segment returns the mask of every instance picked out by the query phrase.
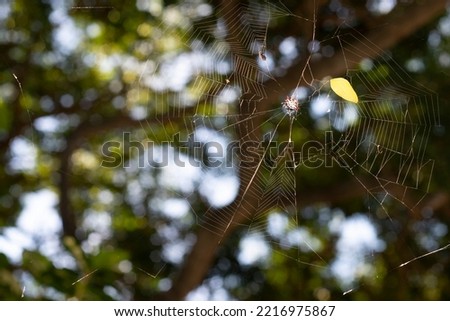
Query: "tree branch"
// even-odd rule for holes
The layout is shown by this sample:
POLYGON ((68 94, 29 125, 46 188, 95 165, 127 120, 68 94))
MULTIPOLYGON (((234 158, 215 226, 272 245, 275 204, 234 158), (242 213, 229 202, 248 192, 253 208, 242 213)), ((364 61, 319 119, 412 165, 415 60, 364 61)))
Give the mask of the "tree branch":
MULTIPOLYGON (((311 73, 305 73, 299 85, 306 85, 315 79, 322 79, 326 77, 336 77, 345 74, 348 70, 357 68, 360 61, 364 58, 375 58, 388 49, 392 47, 404 38, 408 37, 433 19, 445 12, 448 2, 447 0, 438 0, 431 2, 421 2, 405 7, 397 8, 383 19, 379 21, 382 27, 372 30, 360 40, 345 47, 339 52, 329 58, 322 58, 309 63, 310 67, 311 73), (361 57, 361 53, 364 53, 365 57, 361 57)), ((308 61, 305 59, 290 68, 284 76, 274 81, 267 81, 266 86, 267 92, 276 92, 280 87, 288 89, 293 89, 297 84, 301 73, 308 61)), ((260 110, 267 110, 274 104, 280 103, 278 95, 270 95, 267 99, 261 102, 259 106, 260 110)))
POLYGON ((71 186, 70 180, 71 174, 71 157, 74 151, 84 142, 89 140, 89 138, 104 132, 119 128, 123 128, 140 126, 141 122, 122 114, 115 117, 103 121, 99 124, 94 124, 87 122, 80 125, 66 138, 66 146, 60 155, 59 181, 58 186, 60 195, 59 204, 59 211, 63 227, 63 235, 75 237, 77 227, 75 214, 72 209, 70 200, 71 186))

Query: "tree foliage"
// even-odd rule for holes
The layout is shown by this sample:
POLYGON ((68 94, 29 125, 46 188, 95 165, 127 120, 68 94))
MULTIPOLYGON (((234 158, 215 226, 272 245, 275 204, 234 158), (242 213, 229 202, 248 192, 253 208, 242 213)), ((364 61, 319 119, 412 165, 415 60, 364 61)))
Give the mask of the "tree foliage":
MULTIPOLYGON (((190 105, 176 106, 175 90, 167 89, 164 95, 143 83, 143 77, 160 66, 189 52, 188 43, 196 36, 188 26, 202 25, 202 10, 212 10, 212 16, 218 18, 237 13, 239 2, 217 1, 206 5, 201 1, 84 1, 70 2, 16 0, 1 5, 0 33, 0 143, 1 157, 0 180, 0 279, 1 299, 52 299, 109 300, 184 299, 189 292, 213 298, 305 300, 317 299, 426 300, 449 299, 450 285, 447 276, 450 264, 448 227, 450 223, 448 153, 444 152, 450 139, 444 127, 450 116, 446 106, 450 98, 447 90, 449 30, 444 0, 425 6, 419 1, 397 4, 388 14, 369 9, 379 1, 279 1, 278 7, 303 18, 293 27, 285 18, 267 26, 267 47, 276 48, 289 36, 306 48, 314 33, 316 39, 331 38, 343 24, 352 26, 346 31, 370 40, 383 51, 373 53, 372 60, 385 55, 393 57, 419 83, 438 94, 440 126, 434 127, 427 144, 426 157, 436 161, 429 193, 416 207, 386 202, 390 219, 377 212, 378 206, 347 172, 339 168, 295 171, 295 193, 302 201, 297 204, 302 224, 322 246, 319 253, 305 250, 300 257, 287 251, 272 251, 263 260, 245 265, 240 258, 243 240, 248 233, 237 220, 224 234, 217 236, 201 214, 214 212, 200 183, 204 177, 193 179, 157 166, 141 168, 138 164, 136 144, 105 150, 105 142, 124 142, 125 133, 131 133, 130 140, 156 148, 177 134, 187 138, 192 133, 191 122, 197 116, 190 105), (373 274, 361 273, 349 294, 328 268, 337 256, 337 235, 328 228, 331 219, 352 217, 356 212, 370 216, 386 248, 365 259, 373 274), (33 228, 22 219, 25 211, 34 218, 33 228), (104 163, 108 156, 120 155, 120 163, 104 163), (42 201, 43 206, 31 207, 30 196, 42 201), (187 206, 187 213, 178 216, 176 205, 187 206), (58 214, 51 223, 44 211, 58 214), (175 186, 172 181, 179 181, 186 189, 175 186), (173 17, 172 25, 167 25, 167 17, 173 17)), ((276 83, 269 79, 263 86, 294 89, 305 63, 302 56, 285 67, 276 77, 276 83)), ((310 62, 315 76, 344 77, 347 67, 334 62, 332 55, 327 59, 310 62)), ((319 130, 312 119, 303 118, 302 130, 294 133, 292 140, 302 141, 319 130)), ((276 109, 290 90, 282 93, 271 91, 258 108, 276 109)), ((234 107, 243 122, 236 120, 236 137, 240 140, 246 123, 245 110, 234 107)), ((241 194, 246 187, 244 171, 240 169, 241 194)), ((281 125, 278 134, 288 136, 289 126, 281 125)), ((223 42, 234 42, 232 27, 223 42)), ((275 126, 256 118, 260 128, 275 126)))

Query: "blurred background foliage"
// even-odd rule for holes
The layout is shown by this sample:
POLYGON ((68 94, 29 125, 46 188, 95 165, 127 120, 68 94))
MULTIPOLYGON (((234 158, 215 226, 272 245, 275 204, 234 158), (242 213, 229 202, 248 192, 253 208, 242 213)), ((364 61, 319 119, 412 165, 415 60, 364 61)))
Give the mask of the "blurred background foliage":
MULTIPOLYGON (((208 197, 215 182, 202 183, 207 177, 156 167, 138 168, 131 148, 117 149, 124 166, 102 167, 102 145, 108 141, 122 141, 124 132, 132 132, 131 141, 161 142, 178 132, 188 135, 192 129, 189 107, 174 112, 167 118, 161 117, 170 107, 172 89, 166 83, 168 95, 163 99, 156 90, 141 85, 142 76, 162 64, 186 53, 188 40, 192 37, 182 24, 202 15, 204 10, 219 14, 219 3, 204 4, 201 0, 179 1, 146 0, 126 1, 35 1, 16 0, 0 2, 0 192, 0 296, 3 300, 59 300, 68 299, 91 300, 157 299, 171 287, 186 254, 194 243, 199 213, 204 213, 209 206, 208 197), (169 16, 174 22, 169 31, 166 22, 169 16)), ((302 210, 302 224, 321 245, 319 254, 327 263, 325 268, 316 253, 305 251, 297 262, 289 252, 270 252, 249 263, 242 259, 246 230, 238 229, 221 244, 214 263, 201 286, 189 294, 190 299, 312 300, 341 299, 404 300, 450 300, 450 249, 424 257, 400 268, 400 264, 450 243, 448 228, 450 221, 449 187, 450 139, 445 127, 450 117, 448 82, 450 64, 449 15, 443 12, 421 29, 391 47, 388 53, 420 83, 437 93, 440 99, 440 117, 442 126, 433 131, 427 146, 427 156, 436 161, 430 192, 418 214, 392 205, 391 221, 373 215, 376 205, 366 196, 327 201, 328 185, 336 187, 347 173, 338 169, 303 171, 297 183, 297 194, 312 190, 325 194, 319 202, 310 202, 302 210), (328 269, 339 254, 337 247, 339 236, 328 227, 330 221, 354 216, 365 209, 386 249, 367 254, 351 285, 343 283, 328 269), (343 291, 354 289, 344 297, 343 291)), ((316 14, 329 17, 317 20, 317 38, 334 33, 335 19, 343 17, 362 33, 376 26, 377 21, 392 13, 380 10, 382 1, 317 1, 322 10, 316 14)), ((270 27, 268 43, 279 43, 296 30, 281 23, 270 27)), ((280 1, 279 6, 297 13, 297 1, 280 1)), ((304 120, 304 130, 316 131, 313 121, 304 120)), ((394 3, 390 11, 402 10, 403 3, 394 3)), ((287 133, 288 126, 280 128, 280 133, 287 133)))

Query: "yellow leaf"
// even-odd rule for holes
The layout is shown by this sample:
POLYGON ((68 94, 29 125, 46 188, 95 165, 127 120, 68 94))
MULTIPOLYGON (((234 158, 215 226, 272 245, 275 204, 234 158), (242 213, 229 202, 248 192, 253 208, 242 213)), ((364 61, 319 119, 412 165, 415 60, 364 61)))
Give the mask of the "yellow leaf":
POLYGON ((358 97, 352 86, 349 81, 344 78, 333 78, 330 80, 330 84, 331 88, 337 95, 346 100, 354 103, 358 103, 358 97))

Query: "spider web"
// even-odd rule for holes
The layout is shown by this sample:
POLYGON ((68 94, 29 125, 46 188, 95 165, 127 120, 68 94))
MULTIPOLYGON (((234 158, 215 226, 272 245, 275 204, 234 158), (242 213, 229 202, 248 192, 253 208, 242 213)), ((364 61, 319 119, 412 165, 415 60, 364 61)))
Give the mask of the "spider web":
POLYGON ((213 16, 207 10, 190 21, 167 16, 161 28, 164 41, 181 38, 185 48, 175 48, 157 64, 147 67, 141 74, 139 99, 147 108, 147 117, 142 126, 152 131, 151 119, 163 127, 165 137, 171 141, 176 151, 184 153, 200 167, 204 176, 211 178, 229 177, 238 178, 239 183, 233 198, 219 205, 206 192, 190 191, 182 195, 188 202, 202 197, 206 210, 191 208, 201 226, 224 238, 236 224, 253 235, 262 236, 272 249, 303 264, 328 269, 331 263, 320 255, 321 245, 312 231, 302 225, 301 174, 337 167, 357 181, 371 201, 367 202, 369 212, 374 212, 377 218, 392 221, 391 209, 394 203, 400 204, 409 212, 413 212, 429 190, 434 164, 426 155, 427 142, 434 127, 439 125, 437 97, 432 91, 414 81, 387 53, 379 55, 379 49, 361 34, 344 24, 333 34, 322 39, 315 39, 315 17, 302 17, 293 13, 282 4, 234 4, 230 1, 213 16), (345 76, 352 84, 359 96, 359 102, 355 104, 341 99, 330 90, 327 77, 313 68, 320 59, 340 59, 337 63, 347 66, 345 76), (294 45, 295 49, 283 54, 279 52, 282 44, 267 43, 273 27, 287 23, 306 25, 312 34, 283 45, 294 45), (297 86, 287 85, 281 80, 285 72, 298 61, 304 62, 297 74, 297 86), (287 111, 281 107, 287 96, 299 101, 299 112, 287 111), (220 156, 211 161, 211 149, 221 150, 220 156), (178 78, 177 84, 168 85, 167 75, 178 78), (170 74, 169 70, 177 70, 176 74, 170 74), (179 69, 188 69, 185 75, 179 69), (278 222, 278 228, 274 228, 274 221, 278 222), (316 258, 311 261, 311 251, 316 258))

